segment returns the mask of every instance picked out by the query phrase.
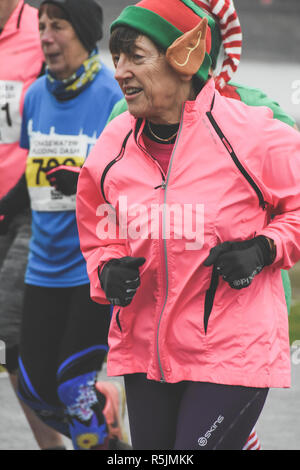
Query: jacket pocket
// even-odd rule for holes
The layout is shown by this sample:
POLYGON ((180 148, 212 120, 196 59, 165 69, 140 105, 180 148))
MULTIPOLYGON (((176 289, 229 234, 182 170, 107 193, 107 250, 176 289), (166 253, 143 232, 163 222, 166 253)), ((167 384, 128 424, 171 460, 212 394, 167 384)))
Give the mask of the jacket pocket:
POLYGON ((204 311, 204 331, 206 335, 207 333, 208 323, 209 319, 213 306, 215 296, 218 285, 219 279, 219 275, 216 266, 214 265, 212 272, 211 280, 209 288, 206 292, 205 298, 204 311))
POLYGON ((120 331, 121 333, 122 331, 122 329, 120 321, 120 313, 121 309, 119 309, 116 314, 116 322, 118 327, 120 331))
POLYGON ((221 141, 236 167, 252 188, 256 194, 260 205, 263 210, 267 209, 266 208, 266 203, 264 199, 264 196, 261 190, 257 185, 251 176, 247 171, 238 158, 233 149, 233 148, 214 118, 212 112, 215 97, 213 100, 212 106, 210 111, 206 113, 207 116, 217 135, 221 141))

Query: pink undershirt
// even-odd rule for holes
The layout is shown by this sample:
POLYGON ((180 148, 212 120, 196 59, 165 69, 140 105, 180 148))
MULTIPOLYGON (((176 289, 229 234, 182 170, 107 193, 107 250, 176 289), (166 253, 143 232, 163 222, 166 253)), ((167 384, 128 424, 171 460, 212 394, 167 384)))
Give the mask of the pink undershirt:
POLYGON ((147 137, 148 136, 143 135, 143 138, 145 146, 147 150, 158 162, 165 174, 167 173, 168 167, 174 144, 161 144, 154 141, 147 137))

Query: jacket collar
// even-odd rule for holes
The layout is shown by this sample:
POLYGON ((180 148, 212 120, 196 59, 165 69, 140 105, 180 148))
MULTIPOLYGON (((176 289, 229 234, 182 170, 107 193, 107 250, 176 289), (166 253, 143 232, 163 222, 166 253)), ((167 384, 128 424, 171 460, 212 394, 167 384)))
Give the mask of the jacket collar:
POLYGON ((213 100, 216 92, 215 83, 214 79, 210 78, 206 83, 199 93, 194 101, 187 101, 185 104, 185 118, 190 120, 197 116, 205 114, 211 110, 213 100))
POLYGON ((19 30, 23 12, 24 8, 24 0, 20 0, 17 6, 11 15, 6 23, 0 36, 0 40, 6 37, 15 33, 19 30))

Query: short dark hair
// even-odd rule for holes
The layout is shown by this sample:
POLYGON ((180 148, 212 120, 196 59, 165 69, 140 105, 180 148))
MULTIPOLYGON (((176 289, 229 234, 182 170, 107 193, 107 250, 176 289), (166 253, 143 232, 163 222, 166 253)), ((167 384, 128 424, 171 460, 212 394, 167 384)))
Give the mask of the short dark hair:
POLYGON ((44 12, 51 19, 63 19, 70 22, 70 18, 64 10, 58 6, 53 4, 45 4, 40 7, 38 14, 39 19, 42 15, 44 12))
MULTIPOLYGON (((111 54, 119 54, 121 51, 129 56, 132 56, 134 52, 134 48, 137 38, 143 35, 142 33, 135 29, 127 26, 120 26, 116 28, 112 32, 109 43, 109 47, 111 54)), ((165 54, 165 50, 160 46, 158 44, 154 43, 157 48, 159 52, 165 54)))

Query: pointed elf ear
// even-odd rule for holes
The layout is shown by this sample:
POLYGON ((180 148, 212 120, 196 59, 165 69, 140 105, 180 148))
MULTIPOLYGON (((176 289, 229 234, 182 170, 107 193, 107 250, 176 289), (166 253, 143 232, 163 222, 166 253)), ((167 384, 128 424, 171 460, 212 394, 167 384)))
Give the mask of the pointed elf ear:
POLYGON ((173 42, 166 52, 166 58, 170 66, 178 73, 183 76, 188 76, 196 74, 204 61, 206 50, 206 41, 207 27, 208 23, 207 18, 203 18, 199 24, 194 28, 181 36, 173 42))

